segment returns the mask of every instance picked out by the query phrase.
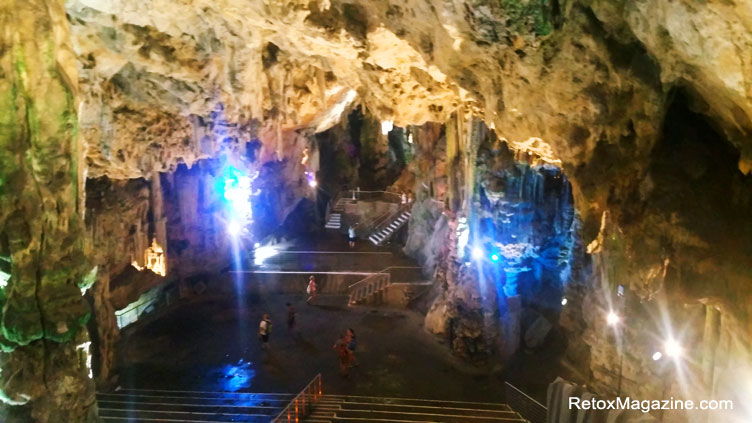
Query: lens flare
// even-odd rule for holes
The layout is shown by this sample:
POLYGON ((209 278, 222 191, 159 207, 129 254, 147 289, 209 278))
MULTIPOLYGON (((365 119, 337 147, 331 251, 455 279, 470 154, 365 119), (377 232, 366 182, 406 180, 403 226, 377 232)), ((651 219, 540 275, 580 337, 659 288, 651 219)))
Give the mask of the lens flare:
POLYGON ((683 349, 679 343, 673 338, 670 338, 665 342, 664 347, 665 353, 670 357, 675 359, 681 357, 683 354, 683 349))
POLYGON ((238 222, 232 221, 227 225, 227 230, 230 235, 234 237, 239 235, 240 234, 242 229, 241 225, 238 222))
POLYGON ((620 318, 615 312, 611 311, 608 314, 606 319, 609 326, 615 326, 619 324, 620 322, 620 318))

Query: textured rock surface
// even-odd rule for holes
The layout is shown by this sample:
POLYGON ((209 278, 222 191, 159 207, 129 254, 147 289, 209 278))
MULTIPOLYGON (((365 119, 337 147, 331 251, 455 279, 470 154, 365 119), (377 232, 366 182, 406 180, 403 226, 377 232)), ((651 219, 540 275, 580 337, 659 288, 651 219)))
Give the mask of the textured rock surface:
MULTIPOLYGON (((248 168, 273 174, 262 202, 281 204, 260 221, 277 225, 306 193, 299 160, 311 139, 308 128, 327 130, 355 103, 361 103, 373 122, 391 120, 399 126, 449 122, 444 149, 411 164, 395 186, 414 189, 415 181, 430 181, 429 189, 451 214, 447 227, 469 211, 477 144, 472 141, 468 115, 480 117, 513 147, 535 153, 545 162, 560 163, 572 185, 575 204, 582 219, 581 233, 596 258, 592 276, 572 288, 575 312, 564 314, 590 349, 588 367, 603 391, 611 390, 617 347, 604 341, 602 317, 618 284, 629 289, 623 312, 648 325, 650 312, 633 304, 662 300, 679 306, 671 309, 672 322, 693 321, 699 303, 705 306, 704 316, 720 313, 720 323, 694 324, 686 336, 711 346, 691 357, 702 364, 706 386, 730 387, 734 365, 750 362, 752 251, 749 217, 752 206, 752 10, 749 1, 570 0, 566 1, 471 0, 385 1, 352 0, 184 1, 69 0, 66 23, 61 2, 6 2, 3 6, 0 52, 0 137, 2 165, 0 226, 2 254, 13 258, 13 277, 4 295, 2 342, 17 350, 8 357, 38 357, 42 334, 58 340, 74 336, 84 314, 75 285, 94 263, 107 262, 109 275, 127 266, 126 254, 117 255, 109 236, 121 236, 137 251, 150 232, 143 189, 123 190, 113 202, 124 208, 124 225, 115 224, 116 206, 99 241, 108 246, 88 264, 83 261, 81 215, 85 175, 152 179, 157 172, 173 173, 180 166, 226 155, 237 161, 252 151, 256 162, 248 168), (41 329, 38 317, 66 324, 51 332, 41 329)), ((665 376, 642 361, 655 344, 643 339, 626 359, 627 391, 647 396, 665 376)), ((196 232, 196 209, 175 211, 166 206, 166 237, 210 246, 196 232), (180 216, 180 225, 169 225, 171 216, 180 216)), ((164 184, 164 192, 179 204, 199 207, 199 199, 189 199, 202 183, 197 180, 164 184)), ((2 385, 17 401, 25 389, 38 399, 41 386, 2 385)), ((82 377, 76 378, 80 401, 71 402, 81 417, 88 406, 82 377)), ((479 311, 483 306, 470 290, 455 292, 479 311)), ((464 287, 461 269, 448 269, 446 279, 464 287)), ((62 358, 71 358, 69 342, 57 346, 62 358)), ((473 340, 479 326, 469 324, 463 330, 473 340)), ((167 247, 170 257, 181 256, 179 244, 167 247)), ((200 258, 200 250, 184 250, 185 257, 200 258)), ((425 219, 427 229, 438 213, 434 210, 425 219)))
POLYGON ((0 401, 25 406, 5 417, 10 421, 78 422, 91 421, 96 415, 93 384, 88 378, 85 363, 81 362, 77 345, 89 340, 84 325, 89 317, 89 310, 81 295, 80 287, 87 271, 83 248, 83 227, 79 206, 79 148, 76 135, 76 104, 74 100, 77 78, 69 41, 62 1, 30 1, 26 2, 5 2, 0 6, 0 141, 0 228, 3 255, 10 257, 12 274, 7 287, 0 287, 0 376, 0 401))

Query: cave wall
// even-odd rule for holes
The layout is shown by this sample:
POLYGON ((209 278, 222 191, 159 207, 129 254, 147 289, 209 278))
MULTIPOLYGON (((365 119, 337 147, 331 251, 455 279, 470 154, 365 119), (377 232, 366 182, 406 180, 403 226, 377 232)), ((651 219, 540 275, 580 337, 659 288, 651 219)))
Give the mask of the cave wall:
POLYGON ((0 400, 3 404, 0 414, 5 421, 84 422, 96 418, 94 387, 77 346, 89 341, 85 325, 91 313, 81 294, 81 287, 88 287, 83 277, 91 270, 84 254, 82 212, 79 201, 84 195, 80 190, 81 158, 77 136, 76 93, 78 88, 75 59, 72 53, 62 1, 28 1, 24 2, 4 2, 0 7, 0 151, 0 237, 3 255, 11 259, 11 277, 6 286, 0 288, 0 400), (8 411, 7 404, 19 406, 8 411))
MULTIPOLYGON (((574 256, 574 247, 578 236, 570 184, 559 169, 529 155, 514 152, 479 121, 471 120, 454 129, 433 125, 411 129, 416 140, 416 156, 402 180, 411 179, 416 196, 404 251, 421 262, 427 275, 434 275, 436 298, 426 318, 427 330, 447 338, 455 353, 472 360, 482 360, 494 357, 507 360, 518 348, 523 333, 538 317, 556 323, 565 286, 572 274, 571 266, 582 257, 574 256), (447 150, 448 137, 466 138, 454 143, 478 145, 476 155, 464 154, 453 158, 447 150), (452 182, 450 175, 471 171, 475 177, 456 176, 452 182), (459 201, 451 198, 452 184, 459 201)), ((446 125, 458 125, 454 119, 446 125)), ((525 347, 538 347, 539 343, 525 347)))
MULTIPOLYGON (((35 316, 45 309, 30 293, 60 287, 65 304, 51 306, 75 321, 86 314, 72 288, 90 268, 79 251, 86 170, 91 177, 148 178, 230 151, 242 156, 258 140, 261 162, 282 161, 300 148, 301 128, 313 127, 320 132, 332 126, 352 102, 359 102, 376 121, 392 120, 401 128, 430 121, 452 123, 437 162, 423 161, 420 166, 437 165, 436 178, 425 176, 427 170, 408 164, 417 176, 402 176, 395 185, 421 192, 414 180, 424 180, 447 211, 446 235, 450 239, 460 216, 468 212, 475 173, 467 171, 476 146, 461 125, 467 114, 479 117, 514 149, 529 151, 547 163, 561 165, 572 184, 572 192, 581 220, 581 233, 595 262, 593 273, 573 289, 573 333, 593 333, 586 341, 592 348, 600 337, 600 318, 615 285, 624 285, 642 302, 664 295, 668 303, 706 306, 705 317, 719 313, 719 330, 711 323, 706 339, 721 339, 726 348, 714 354, 730 363, 748 363, 750 350, 749 271, 749 175, 752 170, 750 69, 752 13, 748 2, 592 0, 532 2, 473 0, 431 1, 322 1, 208 2, 69 0, 64 7, 61 2, 11 2, 4 5, 0 81, 3 85, 3 204, 0 226, 9 233, 1 248, 13 259, 14 276, 7 289, 3 322, 13 329, 13 312, 35 316), (678 87, 685 92, 683 121, 710 120, 712 131, 696 128, 703 141, 690 134, 666 136, 678 87), (43 262, 66 268, 37 287, 30 275, 43 262), (666 142, 667 137, 693 139, 689 143, 666 142), (587 295, 605 285, 603 295, 587 295), (697 157, 698 149, 713 160, 697 157)), ((303 190, 294 187, 293 194, 267 199, 294 207, 303 190)), ((425 204, 425 223, 442 220, 437 205, 425 204)), ((16 340, 36 342, 42 332, 37 327, 16 340)), ((291 171, 283 176, 300 184, 299 172, 291 171)), ((91 408, 84 401, 74 401, 79 411, 91 408)), ((71 324, 61 332, 72 333, 81 324, 71 324)), ((680 306, 671 320, 683 320, 680 306)), ((613 357, 612 348, 595 354, 613 357)))

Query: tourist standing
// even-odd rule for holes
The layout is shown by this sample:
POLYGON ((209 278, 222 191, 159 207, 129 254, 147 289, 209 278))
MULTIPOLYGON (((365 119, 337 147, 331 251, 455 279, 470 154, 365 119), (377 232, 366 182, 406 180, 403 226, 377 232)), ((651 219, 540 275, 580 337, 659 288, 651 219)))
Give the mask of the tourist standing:
POLYGON ((259 325, 259 338, 262 343, 262 349, 266 349, 267 347, 272 326, 269 314, 264 313, 261 321, 259 325))
POLYGON ((356 225, 350 225, 348 229, 348 234, 349 244, 350 248, 354 248, 356 239, 356 233, 355 228, 356 230, 356 225))
POLYGON ((287 309, 287 322, 288 330, 292 331, 295 327, 296 321, 296 312, 294 308, 290 302, 286 303, 287 309))
POLYGON ((306 291, 309 296, 306 303, 310 304, 316 298, 317 294, 317 285, 315 281, 315 279, 313 275, 312 274, 309 278, 309 282, 306 291))
POLYGON ((342 335, 344 336, 340 337, 333 347, 337 355, 339 361, 340 373, 340 377, 348 377, 349 373, 349 368, 350 357, 348 348, 348 344, 347 335, 342 335))

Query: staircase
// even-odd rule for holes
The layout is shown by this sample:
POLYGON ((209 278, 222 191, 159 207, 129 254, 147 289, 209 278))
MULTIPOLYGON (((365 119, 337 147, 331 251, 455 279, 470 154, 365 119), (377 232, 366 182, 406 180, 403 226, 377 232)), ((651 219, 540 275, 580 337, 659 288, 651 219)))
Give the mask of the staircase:
POLYGON ((340 229, 341 227, 341 213, 330 213, 329 218, 325 226, 325 228, 330 229, 340 229))
POLYGON ((332 229, 341 229, 341 216, 344 211, 347 204, 353 201, 351 198, 338 195, 334 203, 328 218, 325 228, 332 229))
POLYGON ((390 285, 391 274, 382 272, 371 275, 360 281, 348 287, 349 291, 348 305, 356 305, 365 302, 370 298, 388 289, 390 285))
POLYGON ((300 421, 306 423, 336 423, 340 422, 379 423, 485 423, 489 422, 506 423, 526 423, 527 421, 505 404, 450 401, 392 398, 327 395, 322 395, 317 405, 309 416, 300 421))
POLYGON ((186 391, 144 390, 127 389, 108 393, 96 393, 101 421, 105 423, 136 423, 199 422, 204 423, 235 422, 264 423, 269 422, 294 398, 294 394, 242 393, 186 391))
POLYGON ((409 211, 404 211, 396 215, 396 218, 386 225, 381 228, 376 230, 368 239, 375 245, 379 245, 388 239, 400 228, 407 223, 411 214, 409 211))

